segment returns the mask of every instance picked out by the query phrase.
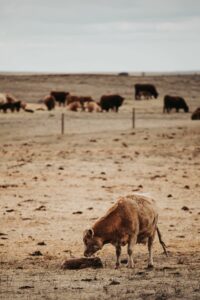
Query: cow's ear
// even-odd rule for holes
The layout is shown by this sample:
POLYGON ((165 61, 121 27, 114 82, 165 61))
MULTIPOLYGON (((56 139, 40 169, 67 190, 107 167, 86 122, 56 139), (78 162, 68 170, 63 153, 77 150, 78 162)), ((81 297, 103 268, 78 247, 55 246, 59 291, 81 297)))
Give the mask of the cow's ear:
POLYGON ((83 236, 83 237, 92 238, 93 238, 94 234, 94 230, 91 228, 92 229, 88 229, 84 231, 83 236))
POLYGON ((92 238, 93 238, 94 234, 94 230, 91 228, 89 229, 88 230, 88 236, 92 238))
POLYGON ((89 238, 93 238, 94 234, 94 230, 91 228, 87 230, 87 237, 89 238))

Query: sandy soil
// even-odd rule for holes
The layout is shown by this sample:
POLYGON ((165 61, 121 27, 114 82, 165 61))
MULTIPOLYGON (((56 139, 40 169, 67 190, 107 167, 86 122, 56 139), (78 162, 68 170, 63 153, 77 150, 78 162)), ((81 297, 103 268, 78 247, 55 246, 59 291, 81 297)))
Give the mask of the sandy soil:
MULTIPOLYGON (((92 95, 97 101, 102 94, 111 93, 119 93, 127 98, 119 113, 105 113, 69 112, 64 108, 57 107, 54 112, 36 111, 32 114, 24 112, 0 114, 0 299, 158 299, 200 299, 200 138, 200 121, 190 121, 190 113, 172 113, 168 115, 162 113, 163 99, 164 94, 176 94, 184 96, 192 112, 200 103, 200 75, 174 76, 129 77, 94 75, 30 75, 18 76, 1 74, 0 79, 1 92, 10 92, 20 99, 28 101, 31 108, 43 107, 36 102, 53 89, 69 91, 74 94, 92 95), (155 197, 159 210, 159 226, 169 251, 169 258, 165 257, 157 239, 155 240, 154 251, 155 268, 151 271, 147 271, 147 250, 145 246, 135 246, 135 270, 128 270, 124 264, 120 270, 114 270, 115 258, 115 249, 108 245, 98 254, 104 265, 104 269, 87 269, 75 271, 63 271, 60 267, 63 260, 72 257, 81 257, 83 252, 82 232, 107 210, 117 198, 132 193, 141 193, 155 197), (132 129, 133 86, 137 82, 150 82, 156 85, 160 94, 158 100, 138 101, 134 104, 136 111, 136 128, 132 129), (60 135, 61 112, 65 112, 65 136, 60 135), (42 255, 38 256, 30 255, 39 250, 42 255)), ((123 249, 122 259, 126 257, 126 249, 123 249)))

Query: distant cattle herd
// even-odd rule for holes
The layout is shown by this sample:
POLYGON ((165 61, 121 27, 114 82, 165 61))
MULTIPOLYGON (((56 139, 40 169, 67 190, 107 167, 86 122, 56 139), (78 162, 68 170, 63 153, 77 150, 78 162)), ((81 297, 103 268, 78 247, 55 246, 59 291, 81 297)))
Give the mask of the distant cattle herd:
MULTIPOLYGON (((124 98, 120 95, 116 94, 108 95, 102 95, 99 100, 100 101, 96 101, 90 96, 81 96, 73 95, 69 92, 63 91, 50 91, 50 93, 38 101, 40 103, 44 103, 48 111, 55 109, 57 103, 60 106, 66 107, 68 110, 76 112, 79 111, 96 112, 111 111, 118 112, 120 107, 124 102, 124 98)), ((18 112, 22 109, 28 112, 33 112, 33 110, 27 108, 26 103, 17 99, 13 95, 0 93, 0 111, 5 113, 10 110, 12 112, 18 112)), ((177 112, 182 109, 185 112, 189 112, 189 108, 185 100, 181 97, 177 96, 165 95, 163 101, 163 113, 170 113, 173 108, 177 112)), ((141 100, 158 99, 159 94, 156 88, 153 84, 135 84, 135 101, 141 100)), ((193 113, 191 117, 192 120, 200 120, 200 107, 198 107, 193 113)))

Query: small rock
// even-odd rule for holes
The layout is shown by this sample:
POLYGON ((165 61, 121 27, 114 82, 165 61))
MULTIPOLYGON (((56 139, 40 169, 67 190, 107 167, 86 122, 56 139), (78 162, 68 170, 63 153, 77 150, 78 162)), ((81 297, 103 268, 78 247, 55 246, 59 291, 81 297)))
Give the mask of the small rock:
POLYGON ((122 144, 123 147, 128 147, 128 146, 124 141, 122 144))
POLYGON ((46 244, 43 240, 42 242, 38 242, 37 245, 42 246, 46 246, 46 244))
POLYGON ((84 212, 80 211, 75 211, 77 212, 73 212, 73 214, 82 214, 84 212))
POLYGON ((42 256, 44 255, 40 252, 42 251, 36 251, 30 254, 32 256, 42 256))
POLYGON ((34 210, 38 211, 46 211, 46 207, 43 205, 40 206, 34 210))
POLYGON ((27 285, 19 287, 19 289, 26 289, 35 288, 32 286, 27 285))
POLYGON ((182 210, 187 211, 189 211, 189 208, 187 206, 183 206, 182 209, 182 210))
POLYGON ((110 285, 119 285, 121 283, 115 280, 112 280, 110 283, 110 285))
POLYGON ((186 189, 190 189, 190 186, 189 185, 185 185, 184 188, 186 189))

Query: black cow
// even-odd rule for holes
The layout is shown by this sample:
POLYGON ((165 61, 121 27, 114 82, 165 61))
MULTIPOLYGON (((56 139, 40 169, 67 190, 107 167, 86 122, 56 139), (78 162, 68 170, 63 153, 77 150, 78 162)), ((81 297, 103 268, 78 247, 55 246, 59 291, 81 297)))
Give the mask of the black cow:
POLYGON ((51 96, 49 96, 49 95, 44 98, 44 103, 49 111, 55 108, 55 97, 51 96))
POLYGON ((55 98, 55 102, 56 100, 59 104, 60 107, 62 105, 65 106, 67 96, 69 95, 69 92, 55 91, 51 91, 50 95, 54 97, 55 98))
POLYGON ((124 100, 124 98, 119 95, 103 95, 100 100, 99 104, 101 107, 102 111, 104 110, 108 112, 110 109, 116 112, 118 112, 119 107, 121 106, 124 100))
POLYGON ((192 114, 191 119, 194 120, 200 120, 200 107, 198 107, 192 114))
POLYGON ((18 113, 22 107, 23 109, 21 101, 16 101, 14 102, 8 102, 0 104, 0 110, 2 110, 5 114, 9 108, 12 111, 10 112, 14 112, 16 110, 18 113))
POLYGON ((185 113, 186 112, 189 112, 189 108, 184 99, 180 97, 166 95, 164 98, 163 114, 166 110, 168 113, 172 110, 171 109, 175 108, 177 113, 178 111, 179 113, 179 109, 183 109, 185 113))
POLYGON ((159 94, 158 93, 154 85, 150 84, 135 84, 135 100, 141 100, 142 96, 144 96, 146 100, 147 99, 151 99, 152 97, 157 98, 159 94))

